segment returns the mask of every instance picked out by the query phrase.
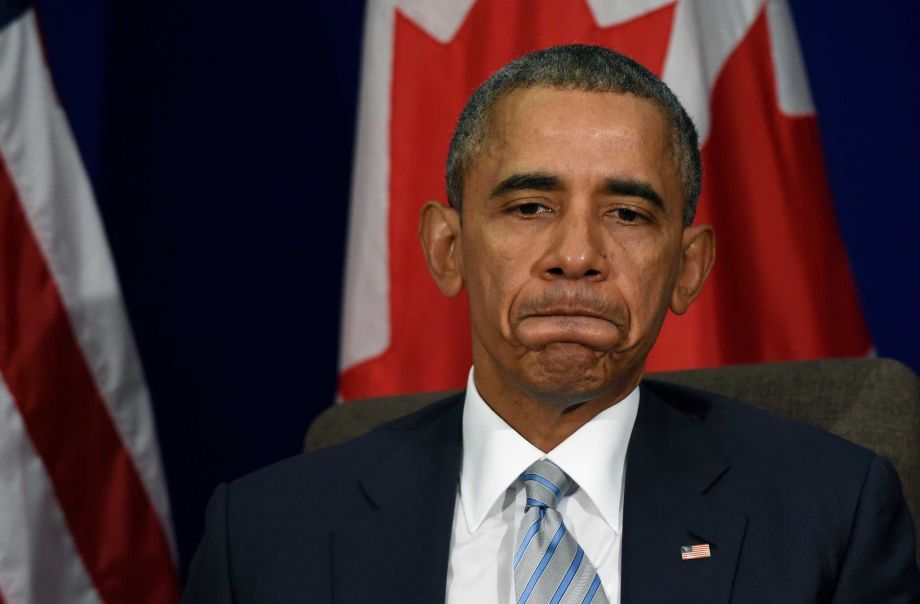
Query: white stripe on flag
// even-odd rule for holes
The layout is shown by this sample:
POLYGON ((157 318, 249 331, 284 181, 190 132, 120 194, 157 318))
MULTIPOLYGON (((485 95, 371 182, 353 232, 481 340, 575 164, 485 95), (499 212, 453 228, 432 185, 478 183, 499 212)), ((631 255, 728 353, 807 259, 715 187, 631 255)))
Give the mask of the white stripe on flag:
POLYGON ((0 378, 0 486, 0 590, 7 604, 55 604, 59 603, 96 604, 101 601, 77 551, 44 467, 27 434, 20 414, 5 382, 0 378))
POLYGON ((770 37, 771 55, 777 87, 779 107, 787 115, 810 115, 815 113, 806 71, 790 10, 785 0, 768 0, 767 9, 767 24, 770 37))
POLYGON ((57 102, 44 59, 33 11, 29 10, 0 33, 0 101, 5 122, 0 130, 0 150, 20 196, 24 210, 60 292, 78 342, 124 445, 130 454, 165 531, 175 560, 175 547, 167 495, 149 395, 123 304, 115 271, 91 188, 64 114, 57 102))
POLYGON ((389 183, 389 157, 390 87, 392 79, 394 11, 395 0, 369 0, 366 9, 361 81, 358 105, 357 131, 346 254, 339 367, 340 371, 384 352, 390 341, 388 225, 389 183))

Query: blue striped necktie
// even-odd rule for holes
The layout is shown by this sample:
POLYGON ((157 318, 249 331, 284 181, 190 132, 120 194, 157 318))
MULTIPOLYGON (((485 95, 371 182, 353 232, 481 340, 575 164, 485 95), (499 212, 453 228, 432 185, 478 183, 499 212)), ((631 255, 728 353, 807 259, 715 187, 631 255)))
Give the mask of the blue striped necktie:
POLYGON ((574 489, 574 482, 553 462, 543 459, 532 464, 522 475, 527 498, 523 520, 518 532, 513 563, 517 604, 609 604, 596 570, 574 538, 567 530, 556 507, 561 500, 574 489))

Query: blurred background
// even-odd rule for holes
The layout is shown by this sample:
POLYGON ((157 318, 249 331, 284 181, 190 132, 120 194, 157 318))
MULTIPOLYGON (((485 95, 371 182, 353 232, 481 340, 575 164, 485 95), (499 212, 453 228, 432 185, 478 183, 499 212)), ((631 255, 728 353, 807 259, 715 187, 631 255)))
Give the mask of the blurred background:
MULTIPOLYGON (((36 0, 35 8, 55 86, 95 193, 152 400, 183 577, 202 532, 205 503, 215 485, 302 450, 304 431, 313 417, 337 400, 340 323, 365 9, 363 0, 253 4, 217 2, 140 2, 36 0)), ((920 6, 915 2, 842 3, 790 0, 813 98, 836 218, 871 342, 878 355, 898 359, 919 371, 920 291, 920 6)))

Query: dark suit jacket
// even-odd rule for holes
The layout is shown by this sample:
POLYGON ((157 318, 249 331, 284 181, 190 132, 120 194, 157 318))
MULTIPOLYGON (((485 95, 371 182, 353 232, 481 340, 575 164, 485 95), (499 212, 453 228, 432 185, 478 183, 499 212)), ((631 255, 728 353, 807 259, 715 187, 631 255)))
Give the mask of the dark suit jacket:
MULTIPOLYGON (((642 384, 640 407, 627 455, 622 553, 622 603, 721 602, 843 603, 920 602, 920 575, 916 564, 913 528, 896 473, 890 463, 867 450, 804 424, 772 417, 747 405, 695 390, 649 381, 642 384), (712 544, 709 559, 681 561, 679 546, 700 542, 712 544)), ((184 599, 185 603, 388 602, 431 604, 444 601, 451 529, 461 458, 462 396, 455 396, 343 445, 290 459, 218 488, 208 507, 206 533, 193 562, 184 599)))

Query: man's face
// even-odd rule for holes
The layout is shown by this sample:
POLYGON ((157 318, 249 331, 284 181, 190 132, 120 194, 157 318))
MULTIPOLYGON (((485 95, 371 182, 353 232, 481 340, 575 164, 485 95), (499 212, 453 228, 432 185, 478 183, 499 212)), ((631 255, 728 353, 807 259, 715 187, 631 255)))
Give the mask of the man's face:
POLYGON ((468 289, 477 384, 483 393, 520 394, 566 406, 622 392, 636 384, 681 277, 684 234, 682 222, 684 198, 672 154, 665 116, 651 102, 626 94, 534 88, 514 91, 496 105, 483 151, 475 158, 466 175, 462 216, 455 251, 460 275, 468 289))

